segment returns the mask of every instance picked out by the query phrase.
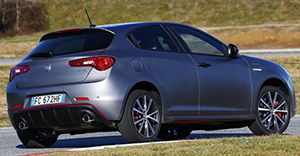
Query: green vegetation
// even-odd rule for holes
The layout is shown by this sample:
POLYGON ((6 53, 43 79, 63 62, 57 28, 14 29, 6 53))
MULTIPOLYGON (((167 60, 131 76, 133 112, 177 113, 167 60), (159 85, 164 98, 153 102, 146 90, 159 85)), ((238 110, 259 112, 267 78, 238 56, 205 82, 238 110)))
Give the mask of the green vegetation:
POLYGON ((87 8, 93 22, 98 25, 104 24, 128 22, 153 21, 161 21, 178 22, 200 27, 244 25, 282 23, 300 23, 300 0, 282 0, 278 1, 266 0, 226 0, 228 1, 220 0, 170 0, 166 1, 156 0, 148 1, 150 0, 113 0, 92 0, 88 1, 84 0, 48 0, 45 2, 48 9, 48 17, 50 30, 78 27, 85 27, 90 25, 85 15, 84 8, 87 8))
POLYGON ((7 127, 11 126, 11 124, 9 120, 7 110, 6 93, 6 88, 9 78, 9 76, 10 70, 13 65, 1 65, 0 68, 0 127, 7 127))
MULTIPOLYGON (((267 0, 255 0, 251 1, 247 0, 230 0, 226 1, 220 0, 170 0, 166 1, 154 0, 151 1, 147 0, 116 0, 112 1, 108 0, 55 0, 44 0, 46 1, 35 0, 44 3, 46 7, 45 14, 48 26, 46 32, 63 29, 67 29, 79 27, 86 27, 90 25, 83 9, 87 7, 93 23, 98 25, 114 23, 131 22, 156 21, 166 21, 183 23, 202 28, 205 27, 243 26, 261 24, 267 24, 267 27, 253 27, 244 29, 240 29, 235 27, 231 28, 217 29, 207 29, 208 32, 220 39, 226 43, 235 43, 241 48, 264 48, 268 47, 291 48, 300 47, 300 15, 300 0, 281 0, 277 1, 267 0), (279 24, 286 24, 285 26, 277 25, 279 24)), ((45 32, 41 32, 30 35, 0 38, 0 58, 13 58, 17 57, 21 58, 28 54, 38 43, 39 39, 45 32)))
POLYGON ((40 33, 35 33, 30 35, 16 36, 14 37, 0 38, 0 58, 23 58, 37 45, 40 38, 46 32, 38 32, 40 33))
POLYGON ((292 136, 270 135, 272 136, 256 137, 251 137, 247 138, 243 137, 239 138, 229 138, 207 139, 191 140, 193 141, 186 140, 175 143, 166 143, 145 145, 141 146, 125 147, 121 147, 109 149, 98 150, 78 152, 56 153, 50 154, 48 155, 69 156, 75 156, 79 155, 92 156, 101 155, 105 156, 109 155, 152 155, 156 156, 163 155, 170 155, 181 156, 186 155, 190 156, 199 155, 240 155, 272 155, 276 156, 287 155, 300 155, 300 148, 299 144, 300 140, 300 136, 292 136))
POLYGON ((47 32, 37 32, 39 33, 34 33, 30 35, 26 35, 11 37, 4 38, 0 38, 0 42, 8 41, 11 42, 16 42, 31 41, 38 42, 41 36, 47 32))

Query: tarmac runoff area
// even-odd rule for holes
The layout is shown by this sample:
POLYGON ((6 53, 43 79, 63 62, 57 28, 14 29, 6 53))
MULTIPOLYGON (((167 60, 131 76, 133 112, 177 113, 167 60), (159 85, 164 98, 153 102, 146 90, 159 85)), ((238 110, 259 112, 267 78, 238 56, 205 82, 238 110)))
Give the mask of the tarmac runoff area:
MULTIPOLYGON (((54 153, 59 153, 77 151, 95 150, 99 150, 107 148, 125 147, 134 146, 138 146, 152 144, 167 143, 171 143, 178 142, 180 141, 161 141, 157 139, 152 142, 148 143, 138 143, 130 144, 126 142, 119 132, 105 132, 91 133, 75 135, 64 134, 60 135, 57 142, 50 148, 37 148, 33 149, 27 148, 20 142, 15 131, 12 127, 8 127, 4 128, 0 128, 0 138, 1 136, 0 145, 0 156, 13 155, 40 155, 54 153)), ((250 137, 254 136, 252 132, 246 127, 243 128, 227 129, 223 130, 207 131, 198 130, 191 132, 193 133, 184 140, 196 140, 216 138, 242 137, 250 137)), ((282 135, 294 135, 292 136, 300 135, 300 115, 296 115, 296 116, 292 118, 288 128, 282 135)))

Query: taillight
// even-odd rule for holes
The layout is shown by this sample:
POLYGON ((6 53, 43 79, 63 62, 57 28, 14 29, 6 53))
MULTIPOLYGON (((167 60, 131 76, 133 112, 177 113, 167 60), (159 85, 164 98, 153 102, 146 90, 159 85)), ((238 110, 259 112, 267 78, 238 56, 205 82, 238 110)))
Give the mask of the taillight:
POLYGON ((100 57, 95 57, 87 58, 76 60, 70 61, 69 64, 72 67, 78 67, 89 66, 93 67, 98 70, 101 71, 105 70, 111 67, 112 67, 116 60, 116 58, 115 57, 107 56, 98 56, 100 57))
POLYGON ((13 67, 10 72, 10 76, 9 81, 11 81, 15 78, 14 77, 18 75, 29 71, 30 67, 28 66, 15 66, 17 67, 13 67))
POLYGON ((100 58, 99 56, 94 66, 94 68, 95 68, 101 71, 104 70, 108 69, 108 68, 112 67, 115 62, 116 59, 113 57, 100 56, 100 58))

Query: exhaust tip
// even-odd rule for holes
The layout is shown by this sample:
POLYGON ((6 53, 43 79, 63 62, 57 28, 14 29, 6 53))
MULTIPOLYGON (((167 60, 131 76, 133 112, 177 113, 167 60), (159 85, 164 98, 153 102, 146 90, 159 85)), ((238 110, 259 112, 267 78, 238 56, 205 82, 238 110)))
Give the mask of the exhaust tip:
POLYGON ((90 123, 94 121, 94 119, 87 113, 85 113, 82 117, 82 121, 85 123, 90 123))
POLYGON ((21 120, 18 124, 18 126, 20 130, 24 130, 28 129, 28 127, 25 121, 21 120))

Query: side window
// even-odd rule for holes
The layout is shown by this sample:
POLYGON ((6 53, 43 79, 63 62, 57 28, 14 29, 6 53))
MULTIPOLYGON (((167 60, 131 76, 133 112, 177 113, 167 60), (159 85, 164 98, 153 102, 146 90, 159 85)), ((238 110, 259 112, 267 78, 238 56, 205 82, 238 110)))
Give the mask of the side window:
POLYGON ((174 28, 175 30, 186 44, 193 54, 194 53, 202 54, 215 55, 224 56, 224 54, 214 46, 206 40, 211 40, 209 41, 212 42, 216 42, 214 41, 213 41, 203 34, 195 30, 188 28, 180 26, 172 26, 173 30, 174 28))
POLYGON ((168 35, 162 28, 163 27, 156 25, 158 26, 151 26, 139 29, 133 32, 132 35, 135 39, 137 42, 139 47, 143 49, 153 50, 164 51, 178 51, 175 45, 172 40, 168 35))

